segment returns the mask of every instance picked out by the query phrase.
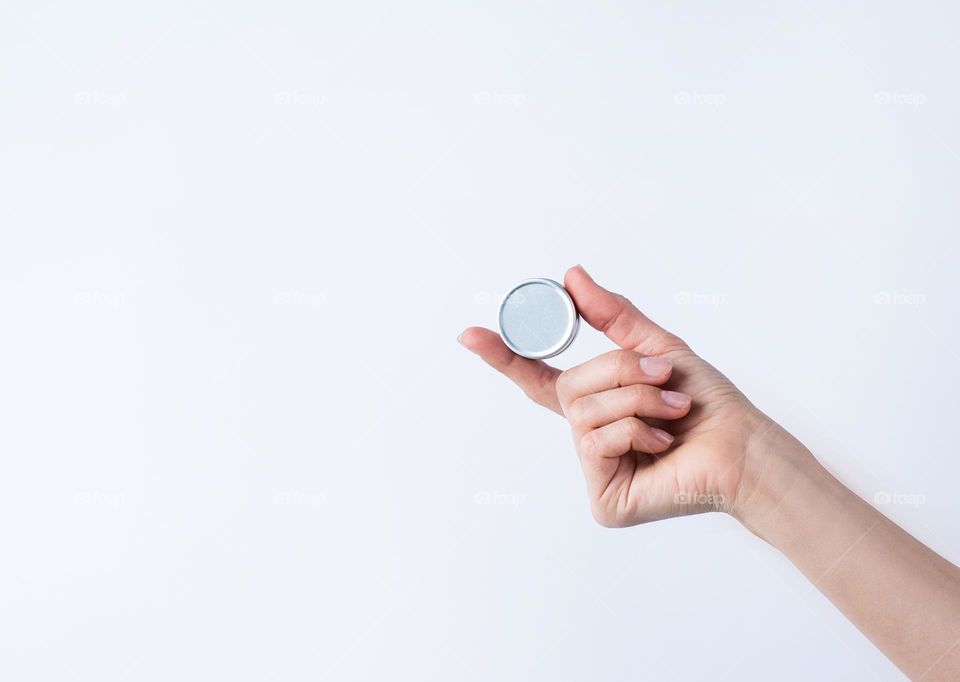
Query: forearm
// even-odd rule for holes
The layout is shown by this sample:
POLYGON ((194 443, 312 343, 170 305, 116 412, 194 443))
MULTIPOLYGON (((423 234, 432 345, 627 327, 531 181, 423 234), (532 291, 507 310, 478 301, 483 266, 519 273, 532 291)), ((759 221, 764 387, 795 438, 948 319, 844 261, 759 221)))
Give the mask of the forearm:
POLYGON ((960 569, 923 545, 840 483, 818 463, 802 445, 778 427, 772 427, 752 454, 757 472, 740 507, 734 512, 747 528, 783 552, 866 636, 912 679, 937 680, 960 680, 960 569))

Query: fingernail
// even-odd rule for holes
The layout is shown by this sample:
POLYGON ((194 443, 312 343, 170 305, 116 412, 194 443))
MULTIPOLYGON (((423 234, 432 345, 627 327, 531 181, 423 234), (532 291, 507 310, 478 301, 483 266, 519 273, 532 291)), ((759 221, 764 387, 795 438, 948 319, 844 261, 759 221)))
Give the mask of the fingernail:
POLYGON ((587 276, 591 281, 593 281, 591 276, 581 264, 577 264, 575 267, 581 270, 581 272, 587 276))
POLYGON ((672 435, 660 429, 656 428, 651 428, 652 432, 655 437, 659 440, 669 445, 673 442, 674 438, 672 435))
POLYGON ((661 397, 664 403, 671 407, 678 408, 686 408, 690 403, 690 397, 682 393, 671 391, 661 391, 661 397))
POLYGON ((664 358, 649 356, 645 356, 640 359, 640 364, 641 368, 646 375, 653 377, 661 376, 667 372, 673 364, 670 361, 664 358))
POLYGON ((457 336, 457 342, 461 345, 463 346, 464 345, 462 339, 463 333, 462 333, 457 336))

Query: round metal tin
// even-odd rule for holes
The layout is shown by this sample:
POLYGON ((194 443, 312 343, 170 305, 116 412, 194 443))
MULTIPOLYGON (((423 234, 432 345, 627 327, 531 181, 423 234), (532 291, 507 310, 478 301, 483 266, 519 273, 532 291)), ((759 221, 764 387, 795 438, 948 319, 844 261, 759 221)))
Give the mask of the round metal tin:
POLYGON ((504 342, 514 353, 532 359, 545 359, 560 354, 572 343, 579 329, 579 316, 572 299, 560 283, 546 278, 535 278, 522 281, 509 290, 500 304, 498 318, 499 331, 504 342))

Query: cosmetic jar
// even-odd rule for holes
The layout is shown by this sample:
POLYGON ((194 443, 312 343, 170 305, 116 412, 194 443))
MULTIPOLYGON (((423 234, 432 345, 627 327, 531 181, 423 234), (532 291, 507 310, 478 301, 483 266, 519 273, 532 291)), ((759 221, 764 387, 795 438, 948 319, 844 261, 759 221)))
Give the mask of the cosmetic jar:
POLYGON ((560 283, 546 278, 535 278, 522 281, 510 289, 504 297, 499 307, 498 322, 500 334, 505 344, 514 352, 524 357, 534 359, 546 359, 557 355, 570 346, 579 330, 579 316, 571 297, 560 283))

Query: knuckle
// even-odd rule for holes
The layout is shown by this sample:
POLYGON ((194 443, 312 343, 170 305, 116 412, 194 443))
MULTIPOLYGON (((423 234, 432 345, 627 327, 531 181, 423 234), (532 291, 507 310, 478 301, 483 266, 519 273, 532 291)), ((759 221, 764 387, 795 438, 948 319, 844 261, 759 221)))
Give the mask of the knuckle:
POLYGON ((628 374, 633 365, 635 365, 637 361, 635 357, 636 353, 626 350, 614 351, 614 367, 618 377, 622 377, 628 374))
POLYGON ((680 337, 668 331, 664 330, 659 341, 663 347, 671 351, 689 351, 689 345, 680 337))
POLYGON ((651 387, 640 384, 631 386, 630 391, 630 399, 632 404, 636 407, 640 407, 646 404, 649 398, 651 387))
POLYGON ((582 456, 589 459, 597 457, 599 453, 599 441, 594 431, 590 431, 581 437, 579 443, 579 450, 582 456))
POLYGON ((617 528, 623 526, 618 520, 616 514, 612 512, 604 505, 596 503, 591 504, 591 513, 597 524, 605 528, 617 528))
POLYGON ((568 405, 565 415, 570 423, 576 426, 580 424, 584 421, 586 414, 586 407, 583 399, 577 399, 568 405))
POLYGON ((645 430, 640 420, 636 418, 631 418, 626 425, 626 431, 631 444, 635 444, 643 438, 645 434, 645 430))

